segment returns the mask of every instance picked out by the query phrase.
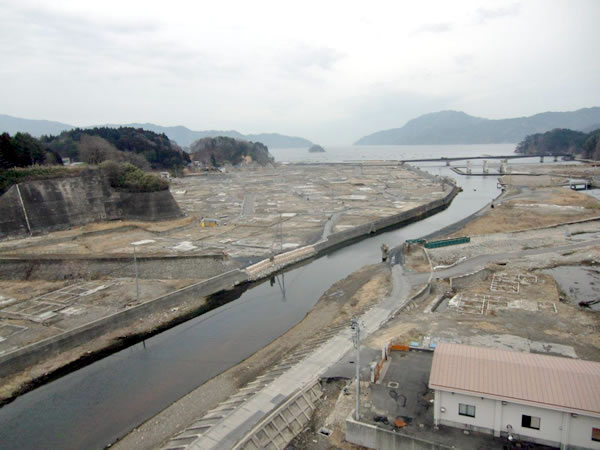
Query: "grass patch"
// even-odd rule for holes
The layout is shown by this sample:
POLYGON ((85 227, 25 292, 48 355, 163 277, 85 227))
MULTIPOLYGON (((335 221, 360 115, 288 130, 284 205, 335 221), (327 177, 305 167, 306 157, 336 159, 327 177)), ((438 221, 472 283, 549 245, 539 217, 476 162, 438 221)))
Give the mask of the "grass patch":
POLYGON ((106 161, 100 165, 100 169, 103 176, 107 178, 111 186, 116 189, 128 192, 153 192, 165 190, 169 189, 169 184, 167 180, 161 178, 151 173, 148 173, 129 163, 124 163, 120 164, 113 161, 106 161))

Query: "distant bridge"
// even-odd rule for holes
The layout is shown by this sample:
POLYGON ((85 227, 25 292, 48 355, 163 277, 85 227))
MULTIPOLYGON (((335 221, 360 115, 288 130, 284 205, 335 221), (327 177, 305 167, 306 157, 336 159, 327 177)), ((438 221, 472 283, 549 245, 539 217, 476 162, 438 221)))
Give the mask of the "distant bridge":
MULTIPOLYGON (((572 154, 565 153, 559 154, 527 155, 515 154, 496 156, 492 155, 484 156, 471 156, 449 157, 413 159, 385 160, 349 160, 341 162, 344 164, 361 166, 365 165, 376 166, 395 166, 406 163, 431 162, 444 162, 449 166, 452 161, 474 160, 507 159, 532 158, 540 157, 540 162, 544 162, 544 157, 552 157, 556 162, 560 156, 569 160, 574 159, 572 154)), ((293 162, 297 165, 329 165, 340 164, 339 162, 293 162)))
POLYGON ((445 162, 465 160, 475 160, 480 159, 484 160, 493 159, 507 159, 528 158, 532 158, 539 157, 542 162, 543 162, 544 157, 554 157, 555 162, 559 157, 562 157, 572 159, 573 155, 565 153, 563 154, 554 154, 532 155, 511 154, 509 155, 495 156, 491 155, 485 156, 446 157, 436 158, 411 159, 409 160, 398 160, 403 163, 424 162, 445 162))

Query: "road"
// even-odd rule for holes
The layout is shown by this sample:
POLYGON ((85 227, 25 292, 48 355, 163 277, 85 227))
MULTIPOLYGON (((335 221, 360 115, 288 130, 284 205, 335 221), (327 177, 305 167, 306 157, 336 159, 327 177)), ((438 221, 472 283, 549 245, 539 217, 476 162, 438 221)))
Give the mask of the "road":
MULTIPOLYGON (((530 256, 548 253, 556 253, 563 252, 600 244, 600 239, 591 239, 593 240, 583 241, 567 245, 552 247, 547 247, 532 249, 528 249, 515 252, 511 252, 481 255, 464 261, 452 267, 435 271, 434 278, 446 278, 455 277, 471 273, 484 268, 488 264, 494 262, 501 262, 525 256, 530 256)), ((411 284, 425 283, 429 277, 430 273, 416 273, 407 276, 411 284)))

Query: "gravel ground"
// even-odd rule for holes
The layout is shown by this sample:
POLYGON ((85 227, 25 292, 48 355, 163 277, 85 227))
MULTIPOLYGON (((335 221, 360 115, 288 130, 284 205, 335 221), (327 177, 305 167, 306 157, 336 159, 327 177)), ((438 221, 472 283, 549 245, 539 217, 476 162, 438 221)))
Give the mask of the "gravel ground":
POLYGON ((572 225, 564 225, 551 228, 542 229, 511 233, 496 233, 476 236, 472 236, 470 243, 428 250, 434 266, 451 264, 463 257, 470 258, 484 254, 515 252, 521 250, 566 245, 582 241, 585 238, 589 239, 600 235, 600 220, 572 225))

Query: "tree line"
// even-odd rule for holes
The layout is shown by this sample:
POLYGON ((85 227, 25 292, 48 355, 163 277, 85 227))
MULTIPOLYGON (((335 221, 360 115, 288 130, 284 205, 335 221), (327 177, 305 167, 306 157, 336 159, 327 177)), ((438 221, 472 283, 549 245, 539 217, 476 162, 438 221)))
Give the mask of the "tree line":
POLYGON ((517 145, 515 152, 519 153, 535 155, 542 154, 556 154, 567 153, 580 156, 586 159, 600 160, 600 129, 587 133, 566 129, 557 129, 546 132, 529 135, 517 145))
POLYGON ((105 126, 89 129, 76 129, 63 132, 57 136, 43 136, 38 139, 26 133, 17 133, 12 137, 7 133, 0 134, 0 169, 38 165, 63 165, 63 158, 95 165, 111 160, 116 162, 129 163, 141 169, 175 169, 183 167, 190 162, 189 155, 173 142, 164 134, 159 134, 146 130, 130 127, 110 128, 105 126))
POLYGON ((200 139, 192 143, 190 149, 192 161, 197 161, 208 167, 220 167, 228 163, 234 165, 254 162, 260 165, 265 165, 274 161, 266 146, 259 142, 253 142, 220 136, 218 137, 209 137, 200 139))

